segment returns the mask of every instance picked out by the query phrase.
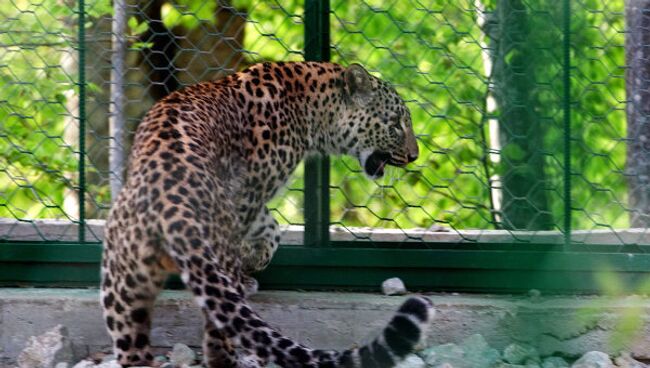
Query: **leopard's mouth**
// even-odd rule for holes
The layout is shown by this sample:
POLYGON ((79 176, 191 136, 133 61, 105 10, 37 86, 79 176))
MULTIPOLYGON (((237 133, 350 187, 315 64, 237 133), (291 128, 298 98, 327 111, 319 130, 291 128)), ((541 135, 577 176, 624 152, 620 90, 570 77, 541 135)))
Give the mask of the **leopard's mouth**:
POLYGON ((408 162, 396 160, 391 153, 383 151, 374 151, 367 157, 363 163, 363 167, 364 171, 369 177, 374 178, 379 178, 383 177, 386 165, 401 167, 405 166, 408 162))

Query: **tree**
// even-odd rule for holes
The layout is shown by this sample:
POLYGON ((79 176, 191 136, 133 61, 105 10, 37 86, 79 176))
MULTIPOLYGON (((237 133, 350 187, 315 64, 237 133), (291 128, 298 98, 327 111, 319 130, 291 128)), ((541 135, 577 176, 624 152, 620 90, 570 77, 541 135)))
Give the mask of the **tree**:
POLYGON ((499 127, 499 138, 501 149, 501 157, 498 169, 501 179, 502 199, 500 207, 502 227, 514 230, 543 230, 552 229, 553 223, 545 187, 547 184, 543 151, 544 130, 541 124, 539 112, 534 110, 539 106, 534 92, 536 83, 535 66, 539 53, 533 40, 536 34, 531 25, 529 10, 522 0, 503 0, 496 3, 496 9, 486 29, 486 33, 490 39, 492 62, 492 92, 497 103, 499 127))
POLYGON ((627 152, 627 170, 631 227, 650 228, 650 0, 627 0, 626 5, 626 14, 627 28, 625 44, 626 63, 627 67, 625 76, 626 84, 627 104, 626 108, 627 116, 627 135, 628 139, 627 152))

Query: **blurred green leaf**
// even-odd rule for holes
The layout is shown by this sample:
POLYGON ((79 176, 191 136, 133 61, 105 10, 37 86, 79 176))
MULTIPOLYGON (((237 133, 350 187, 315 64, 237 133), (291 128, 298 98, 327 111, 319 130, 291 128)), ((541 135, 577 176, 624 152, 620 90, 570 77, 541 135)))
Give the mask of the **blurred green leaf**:
POLYGON ((140 35, 147 31, 148 30, 148 26, 147 22, 139 22, 137 18, 135 16, 131 16, 128 20, 127 23, 129 30, 130 35, 135 36, 140 35))
POLYGON ((519 146, 515 143, 509 143, 501 150, 501 154, 503 158, 512 162, 520 161, 524 159, 526 155, 526 151, 519 146))

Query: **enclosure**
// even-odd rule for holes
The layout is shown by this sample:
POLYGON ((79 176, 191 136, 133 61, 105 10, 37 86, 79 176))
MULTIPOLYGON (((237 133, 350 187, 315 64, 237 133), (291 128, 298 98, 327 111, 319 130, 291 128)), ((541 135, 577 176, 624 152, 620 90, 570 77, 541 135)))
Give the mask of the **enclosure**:
POLYGON ((596 275, 610 272, 632 289, 642 288, 646 259, 650 166, 646 153, 647 84, 644 3, 616 1, 462 1, 327 2, 221 1, 91 1, 79 2, 12 0, 1 5, 2 79, 0 149, 1 278, 4 282, 64 285, 96 283, 102 222, 122 182, 132 134, 138 122, 154 101, 183 86, 221 77, 259 61, 330 60, 345 65, 356 62, 395 86, 410 108, 422 155, 406 169, 392 169, 384 179, 372 181, 364 177, 354 159, 344 158, 310 158, 271 206, 278 221, 288 227, 282 248, 262 281, 272 287, 375 287, 384 276, 398 274, 414 286, 434 290, 523 290, 531 288, 571 291, 601 291, 596 275), (290 276, 297 271, 305 277, 298 280, 290 276))
POLYGON ((264 289, 375 290, 387 277, 400 276, 411 290, 521 293, 534 288, 546 293, 646 294, 650 289, 650 257, 646 252, 650 243, 650 123, 650 42, 650 2, 641 0, 404 0, 371 1, 319 0, 291 1, 247 0, 10 0, 0 3, 0 187, 0 284, 8 286, 93 286, 98 283, 103 221, 124 179, 124 168, 135 128, 152 103, 171 92, 200 81, 217 79, 261 61, 330 61, 346 65, 357 63, 395 87, 410 108, 421 157, 407 168, 391 168, 385 177, 374 181, 364 176, 355 158, 313 156, 301 165, 284 191, 269 206, 284 230, 282 245, 268 270, 258 276, 264 289))

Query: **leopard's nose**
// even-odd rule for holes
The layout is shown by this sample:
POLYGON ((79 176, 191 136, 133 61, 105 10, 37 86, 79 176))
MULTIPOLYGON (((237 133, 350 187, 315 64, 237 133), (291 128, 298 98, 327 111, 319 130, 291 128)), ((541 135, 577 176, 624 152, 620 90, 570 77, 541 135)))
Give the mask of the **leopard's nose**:
POLYGON ((419 156, 418 153, 412 154, 414 153, 410 153, 407 155, 408 161, 409 163, 414 162, 418 157, 419 156))

